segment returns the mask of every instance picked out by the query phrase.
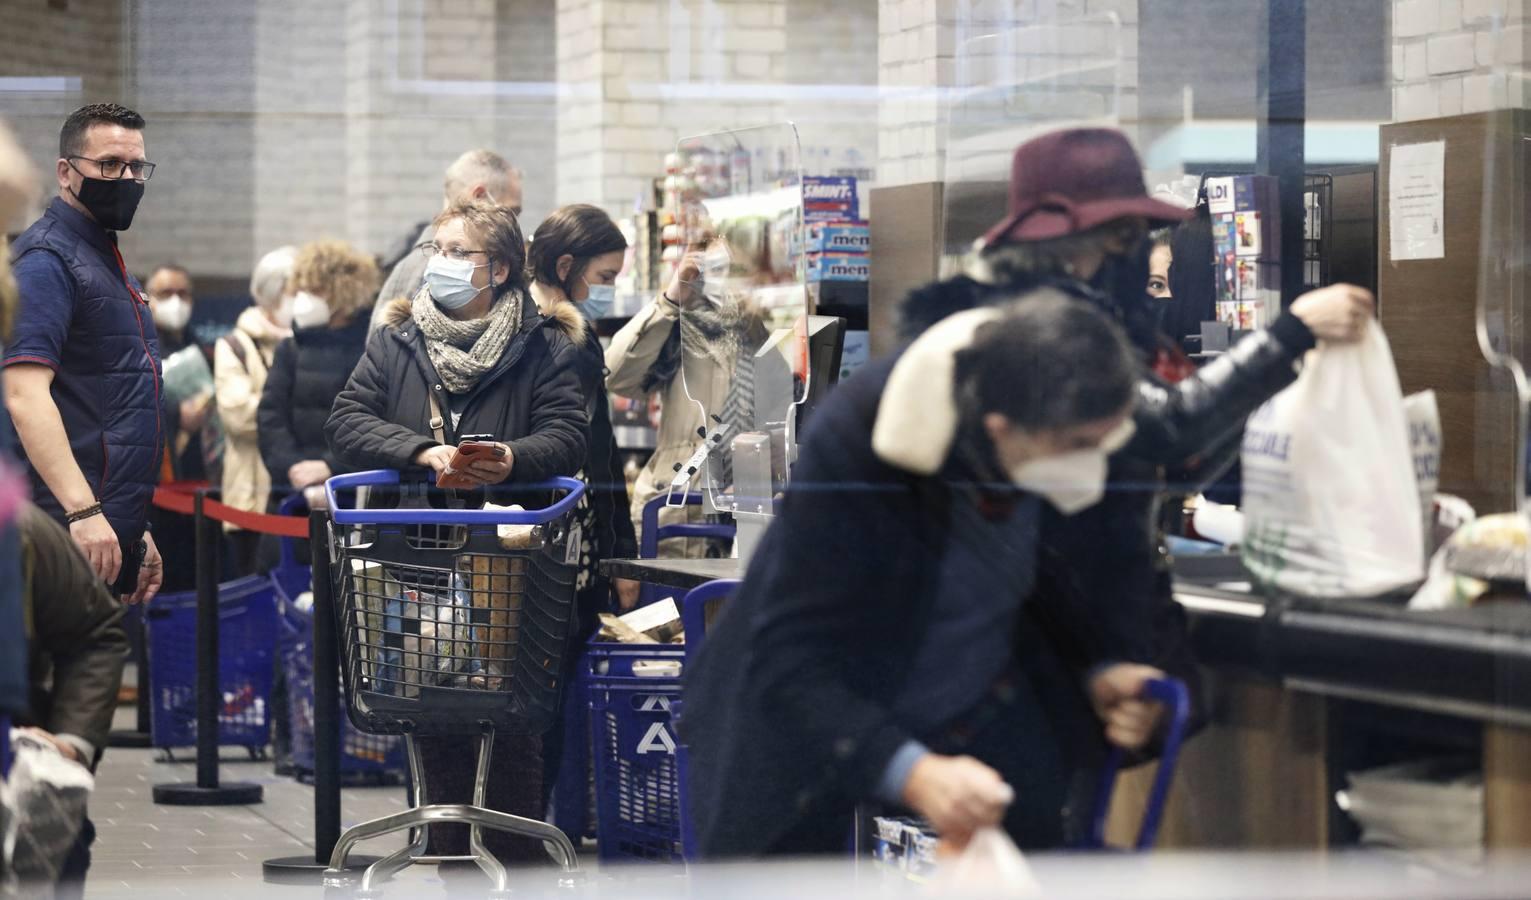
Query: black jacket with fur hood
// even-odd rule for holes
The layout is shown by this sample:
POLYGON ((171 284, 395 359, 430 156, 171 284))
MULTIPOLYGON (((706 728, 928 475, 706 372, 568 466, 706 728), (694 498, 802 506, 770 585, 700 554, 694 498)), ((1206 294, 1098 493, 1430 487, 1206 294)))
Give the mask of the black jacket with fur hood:
MULTIPOLYGON (((544 317, 525 293, 521 332, 512 337, 496 367, 486 373, 468 397, 456 427, 447 415, 444 442, 455 445, 461 435, 488 434, 510 446, 514 459, 510 482, 527 483, 577 474, 586 458, 588 422, 573 335, 583 330, 576 310, 544 317)), ((389 304, 382 327, 370 337, 366 352, 336 400, 325 430, 334 457, 347 470, 382 468, 419 471, 413 460, 421 451, 438 443, 432 434, 430 392, 438 392, 440 409, 450 408, 447 393, 428 356, 425 339, 411 315, 412 301, 399 299, 389 304)))

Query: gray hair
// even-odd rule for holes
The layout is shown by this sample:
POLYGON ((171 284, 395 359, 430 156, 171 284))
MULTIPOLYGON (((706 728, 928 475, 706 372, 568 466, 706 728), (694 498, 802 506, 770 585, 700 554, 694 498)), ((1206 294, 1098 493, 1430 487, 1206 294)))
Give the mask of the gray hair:
POLYGON ((476 185, 482 184, 498 200, 502 200, 519 174, 500 154, 481 148, 465 152, 447 168, 444 181, 444 191, 447 198, 454 202, 460 199, 460 194, 476 185))
POLYGON ((250 281, 250 292, 255 301, 256 305, 264 309, 274 309, 280 302, 285 293, 293 271, 297 252, 297 248, 293 246, 283 246, 265 254, 256 265, 250 281))

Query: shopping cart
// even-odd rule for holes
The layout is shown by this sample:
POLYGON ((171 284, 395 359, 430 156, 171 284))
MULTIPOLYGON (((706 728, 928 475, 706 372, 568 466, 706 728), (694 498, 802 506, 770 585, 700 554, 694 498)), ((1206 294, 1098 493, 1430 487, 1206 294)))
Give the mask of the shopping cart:
POLYGON ((507 890, 507 870, 482 844, 484 827, 543 841, 566 873, 579 871, 573 846, 561 831, 546 823, 484 808, 491 752, 496 733, 541 734, 556 723, 581 544, 571 518, 585 486, 575 479, 559 478, 545 484, 509 487, 541 500, 562 492, 562 498, 535 512, 401 508, 428 499, 389 470, 334 477, 326 485, 332 517, 329 554, 341 643, 342 676, 350 721, 365 734, 403 735, 413 783, 411 809, 351 827, 337 841, 325 877, 326 887, 369 892, 412 863, 444 860, 426 855, 427 824, 469 824, 471 855, 450 859, 474 862, 493 880, 497 893, 507 890), (421 804, 428 774, 416 749, 416 736, 478 737, 477 769, 472 804, 421 804), (345 870, 347 857, 358 842, 417 828, 414 842, 369 867, 357 886, 345 870), (398 492, 401 509, 345 509, 337 491, 366 487, 373 493, 398 492))
MULTIPOLYGON (((565 704, 563 752, 553 793, 552 821, 575 839, 597 837, 596 823, 591 814, 593 807, 594 775, 589 714, 590 692, 587 676, 593 662, 583 657, 575 668, 576 676, 566 687, 565 704)), ((639 549, 639 558, 657 559, 660 544, 666 540, 686 538, 706 538, 718 540, 733 540, 736 526, 720 523, 682 523, 663 526, 658 525, 658 513, 667 505, 668 495, 660 495, 645 504, 642 515, 642 537, 639 549)), ((660 600, 665 596, 659 586, 645 583, 640 589, 639 608, 660 600)), ((683 505, 698 506, 703 504, 703 494, 691 493, 684 496, 683 505)), ((592 639, 590 647, 601 646, 592 639)), ((581 640, 582 656, 585 649, 581 640)))
POLYGON ((685 645, 591 644, 587 653, 590 720, 593 736, 599 854, 603 861, 676 863, 691 858, 695 843, 690 831, 686 787, 685 751, 674 730, 681 708, 682 672, 693 660, 704 636, 707 603, 727 597, 740 582, 718 579, 687 592, 680 606, 687 639, 685 645))

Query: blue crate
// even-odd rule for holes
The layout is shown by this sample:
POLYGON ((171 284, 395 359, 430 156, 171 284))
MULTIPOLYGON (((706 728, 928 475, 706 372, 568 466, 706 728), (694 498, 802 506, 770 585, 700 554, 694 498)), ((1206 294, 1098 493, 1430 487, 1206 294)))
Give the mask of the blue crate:
MULTIPOLYGON (((279 652, 287 683, 292 762, 300 776, 313 773, 315 768, 314 689, 312 661, 313 614, 289 602, 282 604, 279 652)), ((340 771, 342 775, 368 777, 384 781, 402 780, 407 767, 407 756, 403 738, 396 735, 370 735, 358 731, 344 713, 344 696, 340 696, 337 714, 341 735, 340 771)))
MULTIPOLYGON (((269 703, 274 672, 277 619, 273 581, 263 575, 242 578, 219 585, 219 683, 223 699, 219 720, 219 745, 245 747, 255 753, 266 747, 270 739, 269 703)), ((157 597, 145 612, 151 691, 151 739, 153 746, 166 749, 196 744, 196 593, 177 593, 157 597)))
POLYGON ((589 670, 585 677, 588 688, 592 755, 595 779, 598 846, 600 859, 610 862, 682 862, 679 784, 676 762, 676 741, 670 719, 671 704, 680 698, 680 677, 634 677, 632 664, 642 661, 681 661, 684 648, 647 645, 591 644, 587 655, 589 670))

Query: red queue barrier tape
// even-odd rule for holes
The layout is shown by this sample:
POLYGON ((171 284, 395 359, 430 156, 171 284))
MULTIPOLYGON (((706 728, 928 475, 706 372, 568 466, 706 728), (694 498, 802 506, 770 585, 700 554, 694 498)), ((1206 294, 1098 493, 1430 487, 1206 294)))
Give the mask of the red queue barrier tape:
MULTIPOLYGON (((210 518, 250 531, 298 539, 306 539, 309 535, 309 522, 307 516, 285 516, 253 513, 233 508, 209 497, 204 497, 203 513, 210 518)), ((181 482, 164 485, 155 489, 153 504, 160 508, 183 515, 195 515, 195 490, 208 486, 204 484, 181 482)))

